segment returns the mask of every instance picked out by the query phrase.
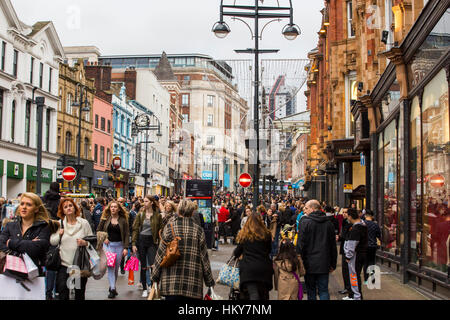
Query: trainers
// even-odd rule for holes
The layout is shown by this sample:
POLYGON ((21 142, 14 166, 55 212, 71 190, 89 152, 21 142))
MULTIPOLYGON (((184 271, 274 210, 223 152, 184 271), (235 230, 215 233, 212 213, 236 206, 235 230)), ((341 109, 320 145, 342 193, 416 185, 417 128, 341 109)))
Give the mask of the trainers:
POLYGON ((148 291, 146 290, 144 290, 142 294, 142 298, 147 298, 148 296, 148 291))
POLYGON ((355 299, 347 296, 345 297, 343 297, 342 300, 353 300, 355 299))
POLYGON ((340 294, 347 294, 348 293, 347 289, 344 289, 337 292, 340 294))
POLYGON ((366 285, 367 287, 368 283, 368 281, 367 279, 364 283, 364 285, 366 285))

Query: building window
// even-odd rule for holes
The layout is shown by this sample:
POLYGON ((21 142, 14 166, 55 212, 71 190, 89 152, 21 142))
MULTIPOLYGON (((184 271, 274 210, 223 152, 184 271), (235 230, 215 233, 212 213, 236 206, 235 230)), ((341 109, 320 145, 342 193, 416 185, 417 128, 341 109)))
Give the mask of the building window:
POLYGON ((111 122, 109 119, 107 122, 107 133, 111 133, 111 122))
POLYGON ((209 114, 207 120, 207 126, 211 126, 209 127, 213 126, 213 115, 211 114, 209 114))
POLYGON ((49 89, 49 93, 51 93, 52 87, 52 73, 53 71, 51 67, 49 69, 49 87, 48 85, 49 89))
POLYGON ((105 164, 105 150, 104 146, 101 146, 100 149, 100 165, 104 166, 105 164))
POLYGON ((26 103, 26 108, 25 127, 25 144, 28 148, 30 145, 30 132, 31 108, 31 101, 28 100, 26 103))
POLYGON ((72 97, 71 93, 69 93, 67 94, 66 105, 66 113, 72 115, 72 97))
POLYGON ((109 148, 108 147, 107 152, 106 165, 109 166, 111 158, 111 152, 109 148))
POLYGON ((31 57, 30 75, 30 84, 33 84, 34 72, 34 61, 35 61, 34 57, 31 57))
POLYGON ((355 128, 354 118, 352 112, 351 114, 351 109, 353 104, 358 98, 358 85, 356 79, 356 73, 352 73, 346 77, 346 85, 345 102, 346 100, 345 109, 345 114, 346 118, 345 122, 346 128, 346 138, 350 138, 354 136, 355 128))
POLYGON ((95 128, 98 129, 99 127, 99 117, 96 113, 95 118, 95 128))
POLYGON ((182 115, 183 119, 183 123, 188 123, 189 121, 189 114, 184 114, 182 115))
POLYGON ((84 143, 84 153, 85 159, 91 159, 89 155, 89 153, 90 143, 88 138, 85 138, 84 143))
POLYGON ((207 96, 208 107, 214 107, 214 103, 215 97, 210 95, 207 96))
POLYGON ((207 136, 207 139, 206 144, 209 145, 214 145, 215 143, 215 137, 213 136, 207 136))
POLYGON ((10 127, 11 138, 12 142, 14 142, 15 136, 15 120, 16 106, 16 102, 14 99, 12 103, 11 120, 11 129, 10 127))
POLYGON ((14 50, 13 65, 13 74, 16 78, 18 74, 18 51, 16 50, 14 50))
POLYGON ((4 91, 0 89, 0 139, 2 139, 3 120, 3 99, 4 91))
POLYGON ((348 33, 348 37, 351 38, 355 37, 355 31, 353 27, 352 28, 353 12, 353 8, 352 1, 348 1, 347 4, 347 23, 348 33))
POLYGON ((41 88, 42 90, 43 84, 43 70, 44 66, 43 63, 40 63, 39 79, 39 88, 41 88))
POLYGON ((121 121, 121 133, 124 137, 125 135, 125 118, 122 114, 121 121))
POLYGON ((412 102, 410 119, 411 123, 410 164, 411 200, 415 205, 411 205, 411 218, 410 227, 411 235, 415 235, 411 239, 411 262, 418 264, 421 255, 422 265, 443 272, 448 273, 448 243, 450 224, 448 217, 448 191, 450 187, 449 177, 450 167, 450 156, 447 150, 450 144, 449 123, 448 84, 445 70, 443 69, 425 86, 421 106, 419 97, 415 97, 412 102))
POLYGON ((72 146, 72 136, 71 132, 67 132, 66 134, 65 143, 65 154, 69 155, 71 154, 72 146))
POLYGON ((1 58, 1 64, 0 66, 2 71, 6 70, 5 69, 6 50, 6 42, 2 41, 2 45, 1 58))
POLYGON ((101 127, 100 127, 102 131, 105 131, 105 118, 102 117, 101 120, 101 127))
POLYGON ((182 94, 182 106, 189 106, 189 95, 187 94, 182 94))
POLYGON ((98 146, 99 145, 95 144, 94 149, 94 163, 96 163, 97 165, 98 161, 98 146))
POLYGON ((46 144, 46 151, 49 152, 50 150, 50 135, 51 117, 51 112, 48 108, 47 110, 46 115, 46 134, 45 138, 46 144))
POLYGON ((118 129, 119 123, 119 115, 117 111, 116 112, 114 118, 114 124, 115 132, 118 133, 119 133, 119 127, 118 129))
POLYGON ((126 135, 126 137, 130 138, 130 133, 131 135, 130 128, 131 124, 130 119, 127 119, 126 135))
POLYGON ((62 128, 58 127, 57 132, 57 152, 60 152, 61 148, 61 129, 62 128))

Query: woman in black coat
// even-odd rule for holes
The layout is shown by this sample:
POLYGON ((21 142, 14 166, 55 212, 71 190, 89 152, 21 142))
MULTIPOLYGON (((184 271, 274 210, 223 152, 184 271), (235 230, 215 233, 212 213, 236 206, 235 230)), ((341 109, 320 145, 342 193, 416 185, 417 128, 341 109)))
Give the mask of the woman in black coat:
POLYGON ((238 210, 236 209, 231 205, 229 205, 228 209, 230 213, 229 220, 231 222, 229 222, 231 229, 231 234, 233 237, 233 244, 236 244, 236 238, 240 228, 241 216, 238 210))
POLYGON ((233 254, 237 258, 242 257, 239 263, 240 273, 240 290, 243 295, 244 299, 255 300, 268 300, 270 291, 273 287, 272 276, 273 278, 273 265, 270 258, 271 246, 271 236, 270 232, 264 224, 260 214, 251 214, 248 218, 247 222, 239 233, 236 240, 238 245, 233 254))
POLYGON ((49 220, 49 215, 40 197, 32 193, 25 193, 21 196, 19 206, 17 212, 17 219, 7 224, 2 232, 0 236, 0 251, 5 251, 9 250, 21 254, 26 253, 32 259, 34 263, 39 269, 39 274, 43 275, 42 267, 45 262, 46 254, 49 248, 50 230, 48 222, 49 220))

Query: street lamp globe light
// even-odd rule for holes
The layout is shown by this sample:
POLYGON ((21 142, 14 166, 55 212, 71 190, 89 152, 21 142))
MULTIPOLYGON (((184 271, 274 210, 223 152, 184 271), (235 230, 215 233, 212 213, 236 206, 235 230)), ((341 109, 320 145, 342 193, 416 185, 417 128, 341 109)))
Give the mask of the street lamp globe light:
POLYGON ((282 33, 287 40, 295 40, 300 34, 300 29, 297 25, 293 24, 289 24, 285 26, 282 32, 282 33))
POLYGON ((231 31, 229 27, 225 22, 221 21, 219 21, 214 25, 212 30, 216 36, 217 37, 220 39, 222 39, 226 37, 231 31))

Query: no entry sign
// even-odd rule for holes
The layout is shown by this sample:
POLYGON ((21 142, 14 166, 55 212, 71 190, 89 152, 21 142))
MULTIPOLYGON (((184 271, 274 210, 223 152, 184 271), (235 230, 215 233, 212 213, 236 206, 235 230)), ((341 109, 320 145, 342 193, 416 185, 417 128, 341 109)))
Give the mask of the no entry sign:
POLYGON ((241 186, 241 187, 245 188, 249 187, 252 183, 252 179, 250 175, 247 173, 243 173, 239 178, 239 183, 241 186))
POLYGON ((75 180, 75 179, 77 175, 77 171, 72 167, 67 167, 63 169, 62 174, 63 179, 70 182, 71 181, 75 180))

